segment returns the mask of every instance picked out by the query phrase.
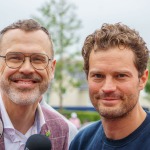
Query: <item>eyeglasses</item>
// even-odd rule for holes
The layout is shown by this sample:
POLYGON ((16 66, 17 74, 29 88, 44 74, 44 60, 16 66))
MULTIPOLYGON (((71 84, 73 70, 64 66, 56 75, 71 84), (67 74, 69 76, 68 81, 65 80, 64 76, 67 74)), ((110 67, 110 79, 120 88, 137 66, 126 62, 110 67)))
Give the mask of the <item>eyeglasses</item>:
POLYGON ((1 56, 0 54, 0 57, 5 58, 5 62, 8 67, 13 69, 17 69, 17 68, 21 67, 21 66, 25 61, 25 57, 29 57, 30 58, 30 62, 33 67, 37 70, 43 70, 48 66, 49 62, 50 61, 53 59, 49 59, 49 57, 47 55, 39 53, 35 53, 30 55, 31 56, 24 56, 26 55, 20 52, 10 52, 8 53, 4 56, 1 56))

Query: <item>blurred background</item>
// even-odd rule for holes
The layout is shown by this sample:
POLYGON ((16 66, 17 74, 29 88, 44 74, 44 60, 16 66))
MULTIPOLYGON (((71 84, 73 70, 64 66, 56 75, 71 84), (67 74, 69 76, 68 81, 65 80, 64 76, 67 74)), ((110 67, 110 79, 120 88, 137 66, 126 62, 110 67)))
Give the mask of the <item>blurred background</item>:
MULTIPOLYGON (((0 30, 11 23, 20 19, 26 19, 31 18, 35 19, 45 26, 50 32, 52 36, 54 43, 55 57, 57 61, 56 71, 55 78, 52 83, 47 92, 44 96, 45 99, 51 106, 60 111, 68 118, 70 118, 72 112, 75 112, 80 119, 82 124, 88 121, 94 121, 99 119, 99 115, 95 111, 95 110, 91 104, 88 93, 88 88, 85 75, 82 69, 83 67, 83 61, 81 56, 81 52, 82 46, 86 37, 100 27, 104 23, 114 23, 121 22, 137 30, 147 43, 148 48, 150 48, 150 11, 149 7, 150 5, 150 1, 146 0, 94 0, 90 1, 84 0, 27 0, 23 1, 19 0, 7 0, 1 1, 0 8, 0 30)), ((148 110, 150 109, 150 78, 146 87, 142 92, 140 96, 140 101, 143 107, 148 110)))

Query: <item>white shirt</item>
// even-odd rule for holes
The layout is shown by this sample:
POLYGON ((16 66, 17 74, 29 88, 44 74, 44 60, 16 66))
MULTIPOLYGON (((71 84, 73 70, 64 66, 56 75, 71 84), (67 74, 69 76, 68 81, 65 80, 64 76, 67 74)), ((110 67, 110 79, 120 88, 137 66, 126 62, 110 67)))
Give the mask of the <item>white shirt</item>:
POLYGON ((31 135, 40 133, 41 129, 41 128, 45 123, 44 117, 43 113, 39 104, 38 105, 37 111, 34 124, 33 125, 27 132, 25 135, 20 132, 14 128, 14 127, 7 113, 2 100, 0 96, 0 106, 1 116, 3 121, 4 127, 4 136, 5 150, 24 150, 25 144, 29 136, 31 136, 31 135))

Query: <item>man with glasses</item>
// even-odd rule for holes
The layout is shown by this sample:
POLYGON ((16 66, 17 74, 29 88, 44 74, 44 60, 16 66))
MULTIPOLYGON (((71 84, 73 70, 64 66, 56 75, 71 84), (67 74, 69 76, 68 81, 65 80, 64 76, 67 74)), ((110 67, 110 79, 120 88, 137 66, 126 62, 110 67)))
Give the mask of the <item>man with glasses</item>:
MULTIPOLYGON (((10 25, 3 29, 0 33, 0 88, 1 92, 0 105, 0 112, 1 122, 0 122, 3 127, 1 127, 0 148, 2 150, 6 149, 7 150, 13 149, 14 150, 23 150, 26 142, 29 137, 34 134, 42 134, 48 136, 51 141, 53 150, 67 150, 69 143, 69 130, 70 128, 67 123, 62 116, 55 112, 52 108, 48 109, 46 107, 48 106, 42 106, 38 103, 42 100, 42 96, 46 91, 50 83, 54 76, 56 60, 54 59, 54 55, 52 41, 49 32, 43 27, 35 21, 31 19, 26 20, 21 20, 10 25)), ((77 132, 74 130, 74 134, 77 132)))
POLYGON ((48 65, 50 60, 51 62, 52 58, 50 59, 46 54, 38 53, 33 53, 33 54, 31 53, 27 54, 19 52, 8 52, 5 56, 1 56, 0 54, 0 57, 4 58, 5 60, 6 65, 10 68, 14 69, 21 68, 19 67, 23 65, 22 64, 26 61, 26 57, 29 57, 30 61, 31 64, 34 69, 38 70, 42 70, 46 68, 48 65))

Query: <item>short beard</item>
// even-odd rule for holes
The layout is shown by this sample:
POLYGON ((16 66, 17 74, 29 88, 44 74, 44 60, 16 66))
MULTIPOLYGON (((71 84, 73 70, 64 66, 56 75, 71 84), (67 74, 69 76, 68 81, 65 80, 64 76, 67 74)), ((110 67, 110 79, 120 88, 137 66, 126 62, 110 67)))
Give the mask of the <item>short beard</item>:
POLYGON ((112 110, 109 110, 109 108, 103 108, 101 109, 100 107, 98 111, 100 115, 101 116, 105 118, 105 119, 114 120, 120 119, 125 117, 128 116, 133 109, 137 104, 138 101, 135 101, 137 102, 133 104, 135 105, 130 106, 132 105, 125 107, 127 106, 122 107, 117 110, 116 109, 112 110))
POLYGON ((38 101, 41 95, 45 93, 48 88, 49 83, 45 82, 40 85, 39 85, 34 89, 30 90, 32 89, 17 89, 13 87, 11 86, 13 85, 8 85, 5 80, 1 80, 1 92, 5 94, 11 101, 18 105, 29 105, 33 104, 37 101, 38 101))
POLYGON ((100 106, 100 103, 99 106, 97 108, 98 113, 99 111, 100 116, 101 116, 107 119, 119 119, 127 116, 133 109, 137 104, 138 102, 138 96, 132 95, 126 96, 122 94, 99 94, 95 96, 95 99, 98 100, 102 99, 106 97, 115 97, 113 98, 120 99, 122 101, 122 105, 120 106, 118 107, 120 108, 116 108, 110 107, 112 108, 100 106))
POLYGON ((40 93, 37 89, 32 91, 33 92, 28 92, 26 91, 22 92, 15 89, 10 89, 7 91, 4 92, 8 94, 7 95, 11 101, 18 105, 23 105, 21 106, 25 105, 29 105, 33 104, 39 99, 40 95, 40 93))

